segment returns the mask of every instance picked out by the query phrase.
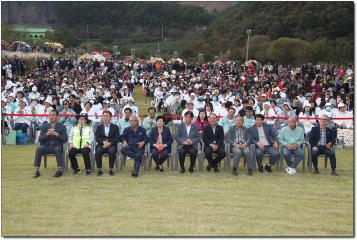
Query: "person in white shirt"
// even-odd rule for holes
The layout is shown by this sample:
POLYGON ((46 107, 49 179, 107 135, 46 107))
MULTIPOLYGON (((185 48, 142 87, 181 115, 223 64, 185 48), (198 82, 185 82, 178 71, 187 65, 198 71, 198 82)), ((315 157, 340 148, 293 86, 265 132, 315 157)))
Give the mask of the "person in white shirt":
MULTIPOLYGON (((31 124, 31 117, 27 116, 14 116, 13 118, 15 123, 14 130, 20 130, 20 129, 25 133, 31 124)), ((31 110, 26 106, 26 101, 23 100, 25 99, 20 99, 19 101, 19 105, 17 109, 15 109, 14 114, 31 114, 31 110)))
POLYGON ((92 108, 92 103, 90 102, 86 102, 84 105, 84 107, 80 114, 82 115, 83 114, 87 114, 88 118, 91 122, 95 122, 96 119, 95 114, 95 113, 92 108))
POLYGON ((124 106, 122 112, 123 116, 124 114, 124 109, 129 108, 133 109, 132 110, 132 114, 133 116, 137 116, 139 115, 139 111, 137 106, 135 105, 134 104, 134 100, 131 96, 130 98, 129 96, 127 105, 124 106))
POLYGON ((353 129, 353 113, 351 112, 346 111, 346 107, 344 103, 339 103, 338 106, 338 111, 336 115, 334 116, 337 118, 352 118, 349 120, 333 120, 335 124, 337 124, 339 128, 346 129, 353 129))
POLYGON ((226 103, 228 102, 224 99, 219 102, 222 103, 218 106, 213 109, 215 109, 214 113, 218 116, 225 117, 227 116, 228 112, 226 108, 226 103))
POLYGON ((185 114, 187 111, 191 111, 192 112, 194 116, 193 117, 195 120, 198 116, 199 112, 194 106, 194 103, 192 102, 188 102, 186 103, 186 107, 182 112, 182 116, 185 116, 185 114))
POLYGON ((316 116, 311 110, 311 105, 310 103, 306 103, 302 111, 299 114, 299 118, 312 118, 310 119, 299 119, 299 122, 303 124, 304 126, 305 133, 308 134, 311 130, 314 125, 315 123, 316 125, 316 116))
POLYGON ((270 103, 268 102, 264 102, 263 105, 263 110, 259 113, 263 115, 266 123, 270 125, 274 125, 275 123, 275 119, 270 118, 273 117, 277 116, 273 110, 272 108, 271 110, 270 103))
POLYGON ((333 118, 334 116, 334 114, 332 110, 332 104, 328 102, 327 104, 326 102, 324 109, 320 111, 319 115, 318 116, 326 115, 327 116, 330 118, 333 118))
POLYGON ((33 92, 29 93, 29 97, 30 101, 33 99, 38 99, 40 98, 40 94, 41 93, 37 92, 37 87, 35 86, 32 87, 32 91, 33 92))

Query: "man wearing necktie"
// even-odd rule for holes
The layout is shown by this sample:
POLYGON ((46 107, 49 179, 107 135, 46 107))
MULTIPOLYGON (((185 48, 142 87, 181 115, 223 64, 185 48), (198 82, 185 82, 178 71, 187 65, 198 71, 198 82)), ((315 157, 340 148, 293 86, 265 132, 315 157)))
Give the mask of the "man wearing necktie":
POLYGON ((91 175, 91 169, 90 154, 91 148, 90 146, 94 139, 94 135, 91 126, 87 124, 88 122, 88 117, 86 113, 82 113, 78 120, 78 125, 72 128, 69 134, 69 157, 73 171, 73 175, 77 175, 80 170, 76 157, 77 154, 81 153, 83 157, 85 165, 86 175, 91 175))

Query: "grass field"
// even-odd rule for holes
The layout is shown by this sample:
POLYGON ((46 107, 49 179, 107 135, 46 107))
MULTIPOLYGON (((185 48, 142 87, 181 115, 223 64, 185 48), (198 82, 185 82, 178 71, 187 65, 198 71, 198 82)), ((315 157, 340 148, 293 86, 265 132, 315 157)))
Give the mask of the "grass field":
MULTIPOLYGON (((134 179, 129 175, 133 162, 129 161, 123 172, 111 177, 107 174, 108 160, 104 158, 105 175, 101 177, 80 175, 73 177, 71 171, 67 171, 63 177, 55 180, 52 176, 56 170, 55 159, 49 158, 48 169, 41 169, 41 178, 32 179, 35 146, 31 145, 25 146, 2 146, 2 236, 9 236, 263 236, 353 236, 353 151, 346 149, 337 151, 337 177, 330 176, 330 169, 324 169, 322 158, 320 162, 321 175, 317 176, 309 173, 302 173, 300 167, 296 176, 288 176, 284 173, 274 171, 271 175, 255 173, 252 177, 247 176, 245 169, 241 165, 239 177, 235 177, 230 173, 200 173, 181 175, 177 172, 158 173, 153 171, 146 173, 142 171, 138 179, 134 179)), ((136 99, 142 107, 144 100, 141 90, 137 90, 136 99)), ((83 160, 79 158, 80 165, 83 169, 83 160)), ((139 112, 144 113, 144 107, 139 112)))

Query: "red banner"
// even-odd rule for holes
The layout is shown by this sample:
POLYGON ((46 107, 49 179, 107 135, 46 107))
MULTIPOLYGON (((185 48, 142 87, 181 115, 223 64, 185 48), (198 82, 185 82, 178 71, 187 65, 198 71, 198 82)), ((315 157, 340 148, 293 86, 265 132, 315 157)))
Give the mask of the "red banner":
MULTIPOLYGON (((13 116, 20 117, 46 117, 49 115, 47 114, 6 114, 5 112, 4 116, 15 117, 13 116)), ((284 117, 281 116, 277 117, 265 117, 265 119, 268 119, 285 120, 291 117, 284 117)), ((62 117, 76 117, 80 115, 78 114, 60 114, 57 116, 62 117)), ((297 117, 297 119, 302 120, 317 120, 320 118, 310 117, 297 117)), ((171 115, 167 115, 169 116, 162 116, 165 118, 173 118, 171 119, 183 118, 183 116, 171 115)), ((353 118, 331 118, 331 120, 353 120, 353 118)), ((116 114, 118 115, 112 115, 112 117, 118 117, 120 118, 124 115, 120 114, 116 114)), ((104 115, 87 115, 90 117, 101 117, 104 115)), ((144 115, 139 115, 140 118, 144 118, 146 116, 144 115)), ((222 118, 224 116, 217 116, 218 118, 222 118)))

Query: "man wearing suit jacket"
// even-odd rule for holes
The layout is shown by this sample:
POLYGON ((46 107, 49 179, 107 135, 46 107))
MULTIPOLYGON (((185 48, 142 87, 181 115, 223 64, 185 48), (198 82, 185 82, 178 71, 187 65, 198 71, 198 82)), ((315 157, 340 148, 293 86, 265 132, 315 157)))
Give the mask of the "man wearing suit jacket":
POLYGON ((264 123, 264 117, 262 114, 258 114, 255 116, 256 124, 249 129, 251 140, 254 145, 255 143, 256 158, 259 168, 259 172, 263 172, 263 167, 262 162, 264 153, 268 153, 270 156, 269 161, 265 167, 266 172, 271 172, 271 165, 273 165, 277 162, 279 158, 279 154, 278 150, 279 148, 278 141, 276 133, 270 125, 264 123))
POLYGON ((332 171, 331 175, 337 176, 336 171, 336 157, 334 151, 332 151, 333 146, 336 140, 333 130, 328 127, 329 117, 326 115, 321 115, 319 118, 319 125, 313 127, 309 135, 309 142, 312 148, 312 161, 315 170, 315 174, 319 174, 318 165, 318 156, 321 154, 326 154, 330 158, 330 162, 332 171))
POLYGON ((102 119, 103 123, 96 128, 95 137, 97 144, 95 155, 95 158, 98 170, 97 176, 103 176, 102 165, 102 155, 106 153, 109 155, 109 174, 114 177, 113 166, 114 168, 115 159, 117 151, 117 144, 120 137, 119 133, 119 129, 117 125, 111 123, 111 119, 112 113, 109 111, 103 111, 103 115, 102 119))
POLYGON ((200 137, 197 125, 192 124, 192 120, 194 116, 191 111, 187 111, 184 115, 184 122, 180 125, 179 125, 177 129, 175 138, 177 142, 177 147, 179 156, 179 160, 181 169, 180 173, 185 174, 184 160, 185 162, 185 155, 188 154, 190 155, 190 163, 189 172, 192 173, 194 172, 194 167, 197 155, 198 149, 198 145, 200 141, 200 137))
POLYGON ((63 173, 63 143, 66 143, 68 139, 66 128, 62 124, 58 123, 58 112, 55 110, 50 110, 48 118, 50 123, 45 123, 42 128, 39 138, 40 145, 37 149, 36 152, 34 165, 36 169, 35 174, 34 172, 33 178, 36 178, 40 176, 40 172, 39 171, 41 163, 41 159, 43 155, 48 154, 55 154, 56 158, 57 164, 58 169, 54 176, 55 177, 61 177, 63 173))
POLYGON ((233 175, 237 176, 238 174, 238 170, 240 158, 242 154, 243 154, 247 162, 248 171, 248 175, 250 176, 252 175, 252 171, 254 164, 254 162, 252 158, 250 149, 249 147, 251 143, 250 135, 248 130, 244 125, 244 117, 238 115, 236 118, 236 125, 231 127, 228 132, 227 137, 227 139, 231 146, 231 151, 232 151, 234 155, 233 160, 233 175))
POLYGON ((214 168, 214 172, 219 172, 218 165, 221 160, 226 156, 225 150, 224 137, 224 132, 223 127, 217 124, 217 118, 216 114, 212 113, 209 117, 209 122, 210 124, 204 127, 203 133, 204 149, 205 156, 208 161, 207 171, 210 171, 212 166, 214 168), (213 153, 217 154, 216 155, 215 159, 213 159, 213 153))
POLYGON ((125 128, 122 135, 123 147, 121 151, 122 153, 135 160, 134 166, 134 170, 132 172, 132 177, 138 177, 138 175, 142 161, 142 158, 145 152, 145 145, 148 141, 146 131, 143 127, 139 126, 139 118, 136 116, 132 116, 129 118, 130 126, 130 127, 125 128))

